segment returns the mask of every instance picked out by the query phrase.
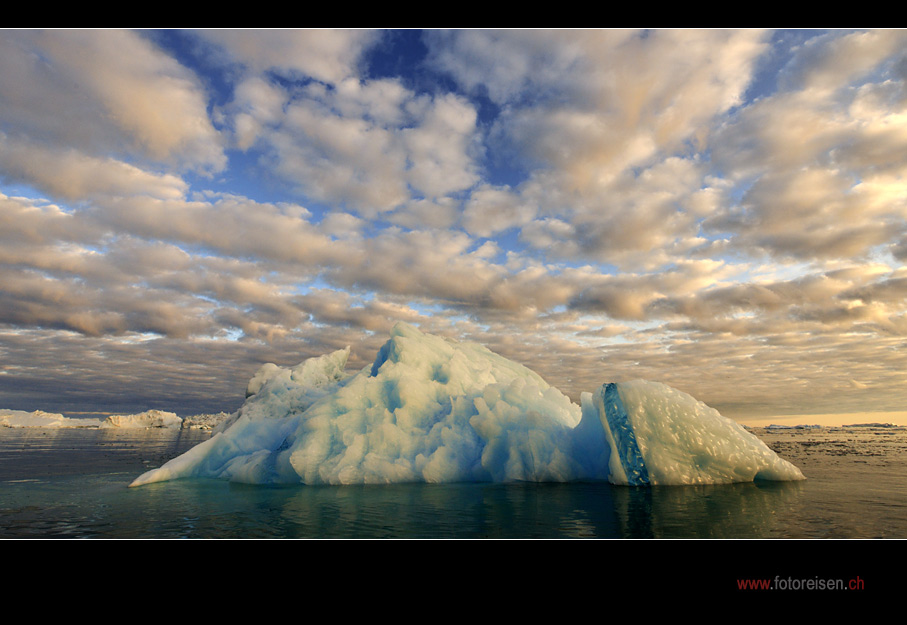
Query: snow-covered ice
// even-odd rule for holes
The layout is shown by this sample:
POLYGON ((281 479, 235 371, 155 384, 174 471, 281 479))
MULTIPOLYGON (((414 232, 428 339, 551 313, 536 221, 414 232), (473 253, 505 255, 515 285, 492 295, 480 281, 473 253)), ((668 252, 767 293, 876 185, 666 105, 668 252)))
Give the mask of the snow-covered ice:
POLYGON ((752 481, 756 479, 775 480, 803 480, 803 474, 795 466, 781 458, 757 437, 735 422, 687 394, 661 383, 643 380, 603 385, 593 398, 584 397, 584 408, 589 402, 603 424, 611 452, 609 481, 616 484, 708 484, 752 481))
POLYGON ((183 420, 175 413, 158 410, 149 410, 142 413, 130 415, 112 415, 106 418, 100 425, 101 428, 173 428, 178 429, 182 427, 183 420))
POLYGON ((157 428, 178 429, 213 429, 232 415, 224 413, 195 415, 183 418, 171 412, 153 409, 141 413, 125 415, 111 415, 103 419, 97 418, 69 418, 61 414, 44 412, 40 410, 30 412, 18 410, 0 409, 0 427, 19 428, 38 428, 141 429, 157 428))
POLYGON ((181 429, 197 429, 212 430, 231 417, 231 414, 223 412, 218 413, 210 413, 193 415, 182 418, 181 429))
POLYGON ((61 414, 44 412, 40 410, 28 411, 5 409, 0 409, 0 427, 19 428, 98 428, 102 422, 98 419, 84 419, 68 418, 61 414))
POLYGON ((779 457, 745 429, 689 396, 662 384, 643 381, 603 385, 593 393, 584 393, 580 407, 529 369, 476 344, 440 338, 401 323, 396 325, 372 364, 353 374, 346 371, 349 348, 285 368, 272 364, 263 365, 248 383, 244 405, 215 429, 214 436, 175 459, 138 477, 131 486, 185 477, 210 477, 252 483, 355 484, 412 482, 509 481, 558 482, 607 479, 616 484, 681 484, 804 479, 799 470, 779 457))

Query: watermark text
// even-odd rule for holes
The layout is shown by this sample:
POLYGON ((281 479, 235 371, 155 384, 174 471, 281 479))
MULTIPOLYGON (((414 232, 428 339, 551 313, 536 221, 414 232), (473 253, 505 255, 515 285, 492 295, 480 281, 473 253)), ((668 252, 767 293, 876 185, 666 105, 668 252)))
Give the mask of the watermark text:
POLYGON ((772 579, 737 579, 737 590, 833 590, 837 591, 846 590, 865 590, 865 582, 859 576, 849 579, 815 577, 811 578, 800 578, 776 576, 772 579))

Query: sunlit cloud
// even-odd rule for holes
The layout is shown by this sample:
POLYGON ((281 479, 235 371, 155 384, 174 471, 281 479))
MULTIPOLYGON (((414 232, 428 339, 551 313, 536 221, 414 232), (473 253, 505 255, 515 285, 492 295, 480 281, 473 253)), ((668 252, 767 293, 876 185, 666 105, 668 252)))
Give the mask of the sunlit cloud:
POLYGON ((901 409, 907 337, 907 188, 905 182, 907 71, 903 31, 656 30, 463 30, 396 33, 370 30, 0 31, 0 406, 17 409, 218 411, 235 408, 248 378, 263 361, 286 365, 350 345, 350 366, 366 366, 396 320, 445 336, 478 341, 533 368, 576 400, 605 381, 642 377, 667 382, 734 416, 901 409))

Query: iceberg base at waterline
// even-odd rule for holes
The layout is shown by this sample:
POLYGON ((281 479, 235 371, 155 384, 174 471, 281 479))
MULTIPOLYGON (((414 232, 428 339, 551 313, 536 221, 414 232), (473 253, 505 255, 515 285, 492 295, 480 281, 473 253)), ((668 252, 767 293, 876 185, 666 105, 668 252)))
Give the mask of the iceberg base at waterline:
POLYGON ((248 383, 244 405, 216 428, 213 436, 182 455, 138 477, 130 486, 188 477, 211 477, 252 484, 295 483, 315 485, 470 482, 558 482, 607 480, 615 484, 642 485, 727 483, 757 480, 800 480, 804 475, 742 427, 684 393, 660 383, 644 381, 606 383, 593 393, 583 393, 580 407, 525 366, 509 360, 476 343, 458 342, 425 333, 399 322, 373 362, 355 374, 345 371, 349 348, 305 361, 292 369, 264 364, 248 383))

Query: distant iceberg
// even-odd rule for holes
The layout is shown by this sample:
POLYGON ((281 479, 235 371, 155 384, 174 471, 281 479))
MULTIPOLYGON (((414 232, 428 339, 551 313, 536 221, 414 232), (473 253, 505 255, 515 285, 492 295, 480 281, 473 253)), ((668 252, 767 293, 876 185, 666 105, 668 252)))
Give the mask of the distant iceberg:
POLYGON ((218 413, 208 413, 193 415, 182 418, 181 429, 193 429, 212 430, 231 417, 231 414, 223 412, 218 413))
POLYGON ((398 323, 372 363, 353 375, 345 371, 349 348, 308 360, 293 368, 263 365, 249 382, 244 405, 216 428, 213 436, 175 459, 138 477, 131 486, 186 477, 212 477, 247 483, 368 484, 415 482, 559 482, 598 480, 635 485, 725 483, 746 481, 804 479, 801 471, 779 457, 747 430, 691 397, 662 384, 642 381, 603 385, 594 393, 583 393, 581 407, 526 367, 497 355, 481 345, 436 337, 398 323))
POLYGON ((101 422, 100 428, 173 428, 178 429, 182 427, 183 420, 175 413, 158 410, 149 410, 142 413, 130 415, 111 415, 101 422))
POLYGON ((70 428, 107 429, 111 428, 124 429, 155 429, 159 428, 174 429, 213 429, 221 423, 229 419, 231 415, 225 413, 196 415, 183 418, 171 412, 153 409, 141 413, 125 415, 111 415, 103 419, 97 418, 70 418, 60 414, 38 410, 31 412, 18 410, 0 409, 0 427, 19 428, 70 428))
POLYGON ((17 428, 98 428, 102 422, 98 419, 88 419, 68 418, 61 414, 45 412, 41 410, 27 411, 4 409, 0 409, 0 427, 17 428))

